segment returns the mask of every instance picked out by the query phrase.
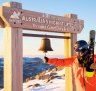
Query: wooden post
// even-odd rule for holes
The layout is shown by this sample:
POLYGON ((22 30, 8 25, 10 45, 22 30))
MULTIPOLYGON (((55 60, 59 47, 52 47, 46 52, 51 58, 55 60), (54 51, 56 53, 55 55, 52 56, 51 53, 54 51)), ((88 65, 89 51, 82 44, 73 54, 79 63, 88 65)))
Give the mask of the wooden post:
MULTIPOLYGON (((23 66, 22 62, 23 64, 22 57, 22 52, 23 54, 22 49, 22 29, 20 28, 14 28, 6 26, 4 29, 4 91, 23 91, 23 66)), ((21 3, 13 2, 7 2, 2 5, 5 6, 13 8, 17 8, 21 9, 22 7, 21 3)))
MULTIPOLYGON (((65 87, 66 91, 73 91, 72 78, 72 72, 71 67, 65 67, 65 87)), ((71 39, 64 39, 64 58, 66 58, 71 57, 71 39)), ((71 36, 71 34, 69 33, 65 33, 64 36, 71 36)))
MULTIPOLYGON (((73 48, 74 44, 77 40, 77 34, 65 33, 64 32, 64 36, 67 36, 72 38, 70 39, 64 39, 64 57, 67 58, 72 56, 73 54, 74 56, 74 52, 73 48)), ((70 67, 65 67, 65 87, 66 91, 74 91, 72 79, 73 79, 72 76, 72 68, 70 67)), ((64 16, 64 17, 73 18, 77 18, 77 16, 72 14, 73 15, 69 14, 64 16)))
POLYGON ((7 27, 4 29, 4 91, 23 91, 23 87, 22 89, 23 83, 23 71, 22 67, 23 69, 22 60, 22 29, 7 27))

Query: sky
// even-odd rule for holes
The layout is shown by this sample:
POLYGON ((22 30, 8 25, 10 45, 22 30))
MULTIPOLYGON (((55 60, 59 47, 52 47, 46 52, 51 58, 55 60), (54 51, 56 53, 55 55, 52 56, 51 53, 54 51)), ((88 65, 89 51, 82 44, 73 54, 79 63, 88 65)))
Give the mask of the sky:
MULTIPOLYGON (((64 14, 77 14, 79 19, 84 20, 84 27, 81 33, 76 36, 78 36, 77 38, 78 40, 82 40, 82 39, 87 41, 88 43, 89 39, 89 34, 90 30, 96 30, 96 0, 13 0, 14 2, 18 2, 22 3, 23 9, 33 11, 44 13, 46 13, 59 16, 64 16, 64 14)), ((30 56, 37 55, 35 56, 42 55, 43 57, 44 53, 42 52, 37 50, 39 49, 41 44, 41 39, 43 38, 31 37, 23 37, 23 56, 30 56)), ((50 52, 49 51, 46 55, 48 56, 55 55, 64 55, 64 40, 62 39, 54 39, 56 38, 52 39, 50 37, 51 45, 54 51, 50 52)), ((3 56, 4 51, 3 36, 3 32, 2 30, 4 29, 0 29, 0 55, 3 56)), ((52 33, 40 32, 25 30, 23 30, 23 32, 39 34, 43 34, 62 35, 64 34, 56 33, 52 33)), ((3 3, 6 2, 13 1, 11 0, 0 0, 0 5, 1 7, 3 3)))

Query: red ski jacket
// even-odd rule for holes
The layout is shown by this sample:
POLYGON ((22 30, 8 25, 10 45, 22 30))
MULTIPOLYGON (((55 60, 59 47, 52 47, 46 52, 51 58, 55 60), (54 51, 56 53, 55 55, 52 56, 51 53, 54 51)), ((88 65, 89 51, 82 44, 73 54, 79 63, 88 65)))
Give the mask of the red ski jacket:
MULTIPOLYGON (((78 61, 77 57, 73 56, 74 57, 61 59, 55 58, 49 58, 48 63, 51 64, 58 66, 66 66, 64 67, 69 66, 73 67, 72 68, 72 74, 73 78, 72 76, 74 82, 73 83, 73 91, 96 91, 96 71, 93 77, 88 77, 84 74, 83 74, 85 70, 84 68, 84 71, 82 67, 79 67, 78 62, 78 61), (85 82, 84 80, 85 78, 85 82)), ((94 57, 94 63, 96 63, 96 54, 94 57)))

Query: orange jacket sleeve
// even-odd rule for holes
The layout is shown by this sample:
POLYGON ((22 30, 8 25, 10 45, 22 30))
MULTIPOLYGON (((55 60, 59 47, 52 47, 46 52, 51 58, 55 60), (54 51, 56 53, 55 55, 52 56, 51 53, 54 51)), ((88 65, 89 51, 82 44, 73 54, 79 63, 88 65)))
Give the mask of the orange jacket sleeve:
POLYGON ((59 59, 57 58, 52 58, 48 59, 48 63, 51 64, 55 65, 56 66, 70 66, 73 62, 75 58, 76 57, 72 57, 70 58, 59 59))

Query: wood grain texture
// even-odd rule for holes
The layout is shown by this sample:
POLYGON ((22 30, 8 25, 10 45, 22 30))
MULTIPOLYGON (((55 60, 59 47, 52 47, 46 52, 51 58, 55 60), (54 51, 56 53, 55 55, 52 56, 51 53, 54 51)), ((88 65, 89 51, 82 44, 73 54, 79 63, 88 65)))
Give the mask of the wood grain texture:
MULTIPOLYGON (((74 44, 77 40, 77 34, 73 33, 64 33, 64 36, 71 37, 71 39, 64 39, 64 57, 66 58, 70 57, 74 55, 74 49, 73 48, 74 44)), ((74 87, 73 80, 72 68, 70 67, 65 67, 65 87, 66 91, 74 91, 74 87)), ((63 17, 73 18, 77 18, 76 15, 70 15, 68 14, 63 17)))
POLYGON ((22 85, 23 83, 23 72, 22 57, 22 52, 23 54, 22 49, 22 29, 14 28, 6 27, 4 30, 4 91, 23 91, 22 85))

